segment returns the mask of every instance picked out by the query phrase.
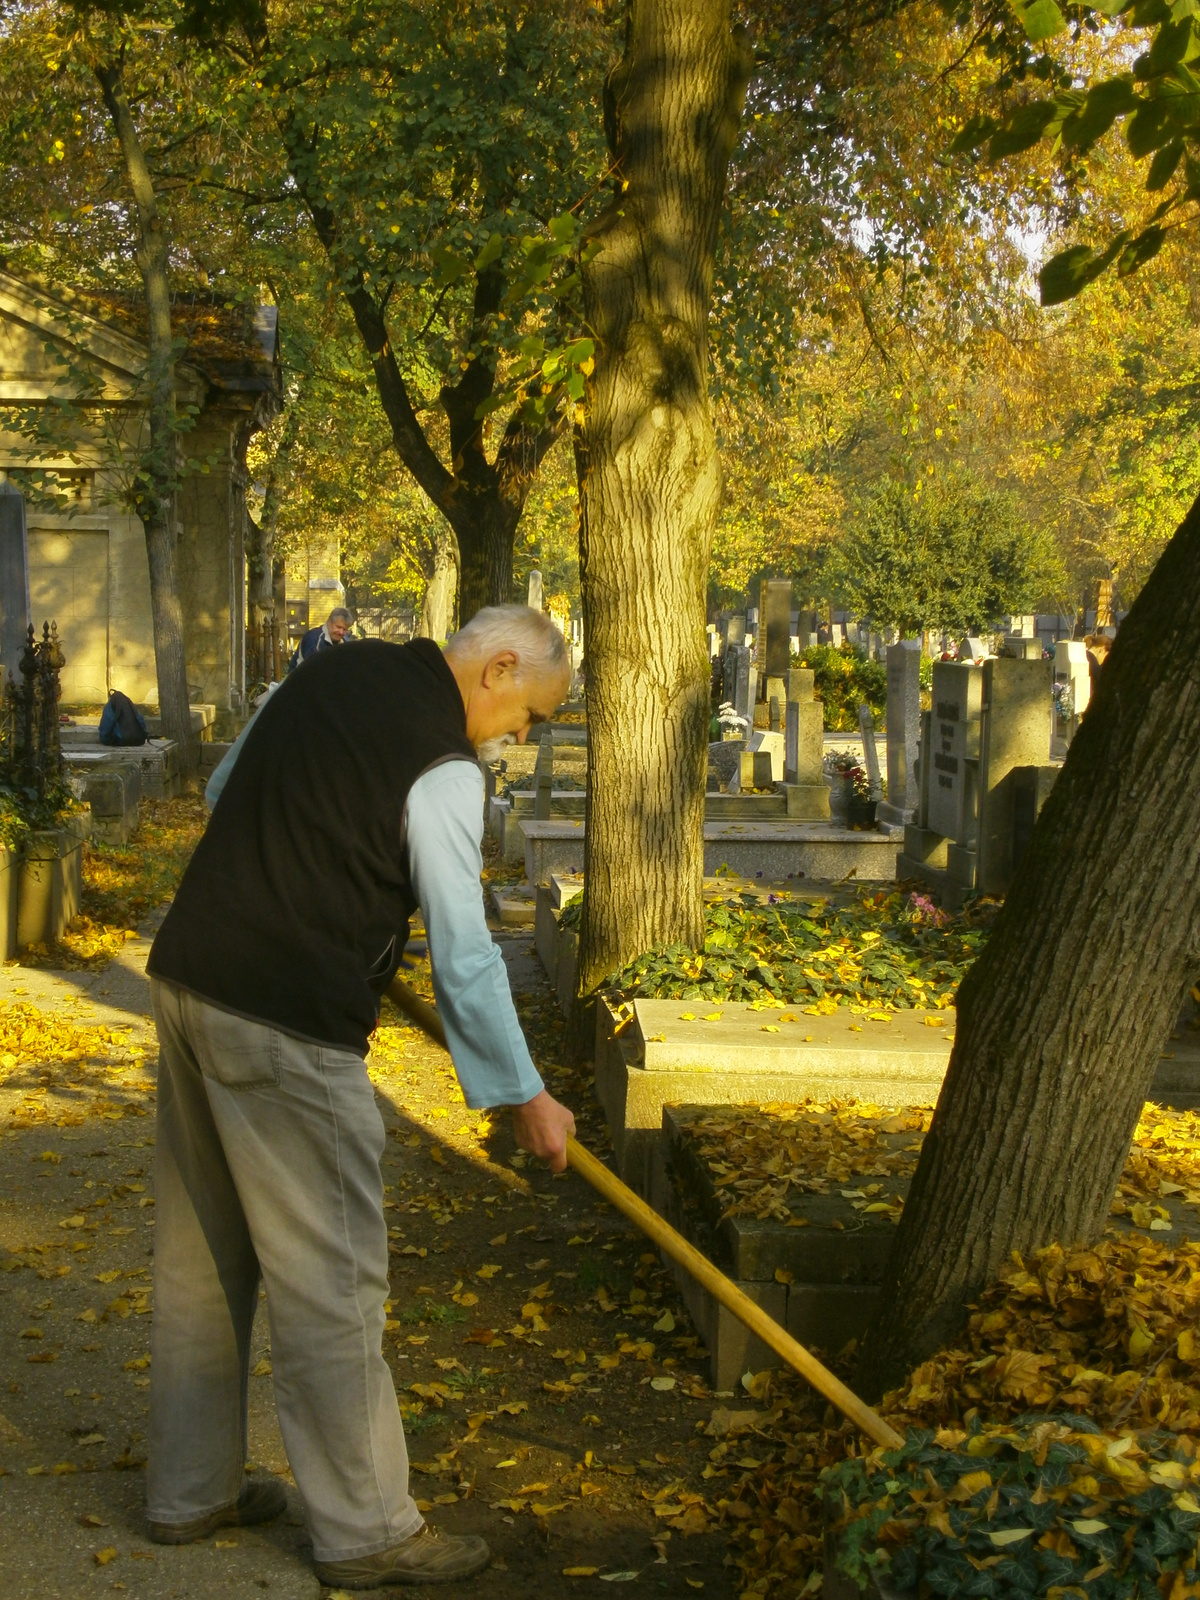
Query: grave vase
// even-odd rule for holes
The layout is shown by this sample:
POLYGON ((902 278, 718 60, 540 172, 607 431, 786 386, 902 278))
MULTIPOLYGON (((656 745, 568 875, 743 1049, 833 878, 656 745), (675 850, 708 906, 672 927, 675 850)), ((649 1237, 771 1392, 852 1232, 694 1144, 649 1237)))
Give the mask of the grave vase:
POLYGON ((874 799, 865 798, 855 795, 851 784, 847 808, 847 819, 849 827, 857 829, 871 829, 875 827, 878 802, 874 799))

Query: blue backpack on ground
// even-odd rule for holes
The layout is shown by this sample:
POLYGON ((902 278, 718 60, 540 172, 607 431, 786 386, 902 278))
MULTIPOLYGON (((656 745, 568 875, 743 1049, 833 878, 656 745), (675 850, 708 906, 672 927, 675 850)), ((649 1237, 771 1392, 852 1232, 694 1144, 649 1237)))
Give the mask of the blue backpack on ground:
POLYGON ((147 743, 147 731, 145 722, 129 698, 120 691, 113 691, 101 715, 98 735, 99 743, 112 746, 138 746, 147 743))

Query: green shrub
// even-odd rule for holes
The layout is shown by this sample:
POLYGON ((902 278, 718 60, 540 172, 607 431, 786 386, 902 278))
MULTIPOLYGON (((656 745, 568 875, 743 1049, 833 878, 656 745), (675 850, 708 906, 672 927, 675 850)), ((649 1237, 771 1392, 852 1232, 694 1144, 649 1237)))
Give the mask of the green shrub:
POLYGON ((853 644, 846 642, 840 646, 812 645, 803 654, 800 664, 813 670, 815 694, 824 702, 824 726, 827 731, 858 731, 858 706, 864 702, 870 706, 875 727, 882 725, 886 709, 886 665, 872 659, 853 644))

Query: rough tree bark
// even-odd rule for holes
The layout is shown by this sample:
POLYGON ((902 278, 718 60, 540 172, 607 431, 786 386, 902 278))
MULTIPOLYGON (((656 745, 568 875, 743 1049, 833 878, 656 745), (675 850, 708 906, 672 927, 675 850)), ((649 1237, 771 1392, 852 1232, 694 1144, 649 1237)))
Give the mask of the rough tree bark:
POLYGON ((631 0, 624 55, 606 81, 606 131, 618 180, 611 204, 587 235, 599 248, 583 268, 584 311, 597 345, 584 422, 575 434, 581 505, 580 572, 587 654, 590 785, 585 848, 585 893, 578 990, 585 996, 612 970, 656 943, 702 939, 703 810, 710 677, 704 633, 707 566, 722 485, 709 403, 707 325, 718 220, 752 58, 742 31, 732 26, 729 0, 631 0))
POLYGON ((861 1355, 860 1383, 877 1395, 958 1332, 966 1305, 1011 1257, 1050 1243, 1093 1242, 1100 1234, 1161 1049, 1200 960, 1200 507, 1196 501, 1125 621, 987 945, 959 991, 956 1044, 896 1240, 887 1281, 861 1355))
MULTIPOLYGON (((457 540, 459 555, 459 624, 465 624, 481 607, 511 601, 514 538, 536 471, 567 423, 562 407, 537 429, 512 414, 493 459, 488 461, 485 435, 487 424, 475 416, 480 403, 491 396, 495 383, 495 363, 486 352, 472 357, 456 384, 442 386, 438 400, 449 425, 451 462, 447 469, 430 443, 413 406, 388 334, 384 305, 372 291, 360 269, 355 269, 342 288, 372 365, 378 394, 399 456, 436 509, 446 518, 457 540)), ((313 161, 312 143, 294 123, 285 119, 280 126, 289 165, 329 261, 340 271, 345 258, 338 215, 322 201, 313 161)), ((502 301, 505 284, 502 272, 492 267, 476 275, 473 313, 477 335, 502 301)), ((471 343, 478 347, 484 340, 473 336, 471 343)))
POLYGON ((177 579, 176 501, 178 432, 175 407, 175 356, 170 317, 169 240, 166 222, 159 209, 152 180, 125 90, 120 57, 96 65, 95 73, 118 142, 134 202, 138 232, 135 256, 143 283, 148 320, 149 387, 148 406, 149 445, 141 463, 147 479, 137 504, 147 543, 159 707, 164 736, 177 741, 182 771, 189 772, 194 762, 182 612, 177 579))

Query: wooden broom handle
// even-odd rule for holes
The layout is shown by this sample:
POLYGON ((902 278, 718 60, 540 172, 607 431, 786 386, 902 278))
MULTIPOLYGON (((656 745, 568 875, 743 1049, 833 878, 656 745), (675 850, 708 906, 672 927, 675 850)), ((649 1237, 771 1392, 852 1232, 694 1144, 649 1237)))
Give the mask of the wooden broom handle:
MULTIPOLYGON (((903 1446, 904 1439, 874 1411, 646 1203, 573 1137, 566 1139, 567 1164, 686 1271, 721 1304, 877 1444, 893 1449, 903 1446)), ((445 1031, 435 1008, 398 977, 389 988, 389 998, 440 1045, 446 1049, 445 1031)))

